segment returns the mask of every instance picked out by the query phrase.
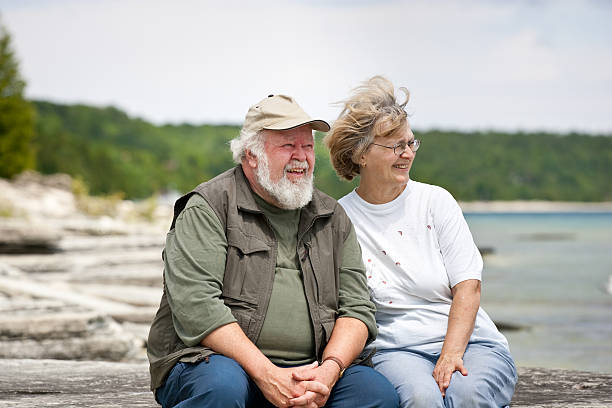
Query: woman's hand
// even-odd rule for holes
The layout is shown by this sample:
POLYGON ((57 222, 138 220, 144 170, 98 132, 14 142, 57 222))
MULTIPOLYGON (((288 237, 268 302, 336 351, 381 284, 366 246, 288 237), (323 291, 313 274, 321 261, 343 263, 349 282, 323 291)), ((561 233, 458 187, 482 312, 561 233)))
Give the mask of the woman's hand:
POLYGON ((444 398, 446 389, 449 387, 452 375, 455 371, 459 371, 464 376, 468 376, 468 371, 464 366, 462 357, 459 355, 447 355, 441 355, 437 362, 432 375, 438 385, 442 395, 444 398))

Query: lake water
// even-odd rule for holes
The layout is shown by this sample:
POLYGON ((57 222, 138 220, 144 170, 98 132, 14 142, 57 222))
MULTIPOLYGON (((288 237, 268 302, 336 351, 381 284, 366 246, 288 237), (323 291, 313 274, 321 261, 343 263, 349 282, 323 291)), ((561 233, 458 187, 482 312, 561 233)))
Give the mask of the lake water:
POLYGON ((612 372, 612 287, 612 213, 528 214, 487 214, 465 213, 466 218, 478 246, 492 248, 494 253, 484 256, 482 306, 495 321, 522 326, 522 330, 504 330, 517 365, 612 372))

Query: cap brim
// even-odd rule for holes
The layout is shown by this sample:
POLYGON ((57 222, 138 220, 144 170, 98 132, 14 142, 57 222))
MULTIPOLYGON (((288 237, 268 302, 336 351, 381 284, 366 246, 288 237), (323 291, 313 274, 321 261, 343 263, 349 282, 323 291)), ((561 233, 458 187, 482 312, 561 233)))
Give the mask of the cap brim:
POLYGON ((269 126, 264 127, 263 129, 274 130, 287 130, 299 127, 307 124, 311 126, 315 130, 323 132, 328 132, 330 129, 330 125, 326 121, 320 120, 309 120, 305 121, 292 119, 287 121, 279 122, 269 126))

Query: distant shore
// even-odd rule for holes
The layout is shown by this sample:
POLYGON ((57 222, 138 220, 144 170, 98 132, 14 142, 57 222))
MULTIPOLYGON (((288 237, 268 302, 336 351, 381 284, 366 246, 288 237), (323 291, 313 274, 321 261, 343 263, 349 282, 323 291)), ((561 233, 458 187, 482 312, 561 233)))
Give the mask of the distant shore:
POLYGON ((603 213, 612 212, 612 202, 571 202, 524 200, 515 200, 513 201, 481 201, 459 202, 463 212, 468 213, 576 213, 603 213))

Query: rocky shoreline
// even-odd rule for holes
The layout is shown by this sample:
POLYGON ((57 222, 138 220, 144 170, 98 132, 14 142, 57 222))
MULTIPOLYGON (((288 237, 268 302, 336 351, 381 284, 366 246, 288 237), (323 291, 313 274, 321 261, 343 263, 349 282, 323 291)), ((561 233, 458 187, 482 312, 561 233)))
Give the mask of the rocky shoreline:
POLYGON ((145 343, 149 325, 161 298, 162 267, 161 252, 166 231, 171 218, 171 206, 155 205, 118 200, 80 196, 73 191, 73 181, 67 176, 42 176, 31 172, 11 182, 0 179, 0 202, 5 210, 10 209, 11 215, 0 218, 0 358, 10 358, 18 355, 23 358, 46 359, 101 360, 132 362, 146 361, 145 343))
MULTIPOLYGON (((109 407, 156 407, 148 386, 148 371, 146 361, 146 336, 161 296, 162 272, 161 252, 166 232, 172 217, 172 205, 147 201, 138 203, 121 200, 116 197, 96 198, 74 192, 74 181, 64 175, 49 176, 27 173, 13 181, 0 179, 0 405, 9 407, 68 406, 109 407)), ((557 406, 612 406, 612 375, 558 370, 520 368, 521 376, 513 404, 518 407, 557 406)), ((605 202, 599 208, 608 208, 605 202)))

